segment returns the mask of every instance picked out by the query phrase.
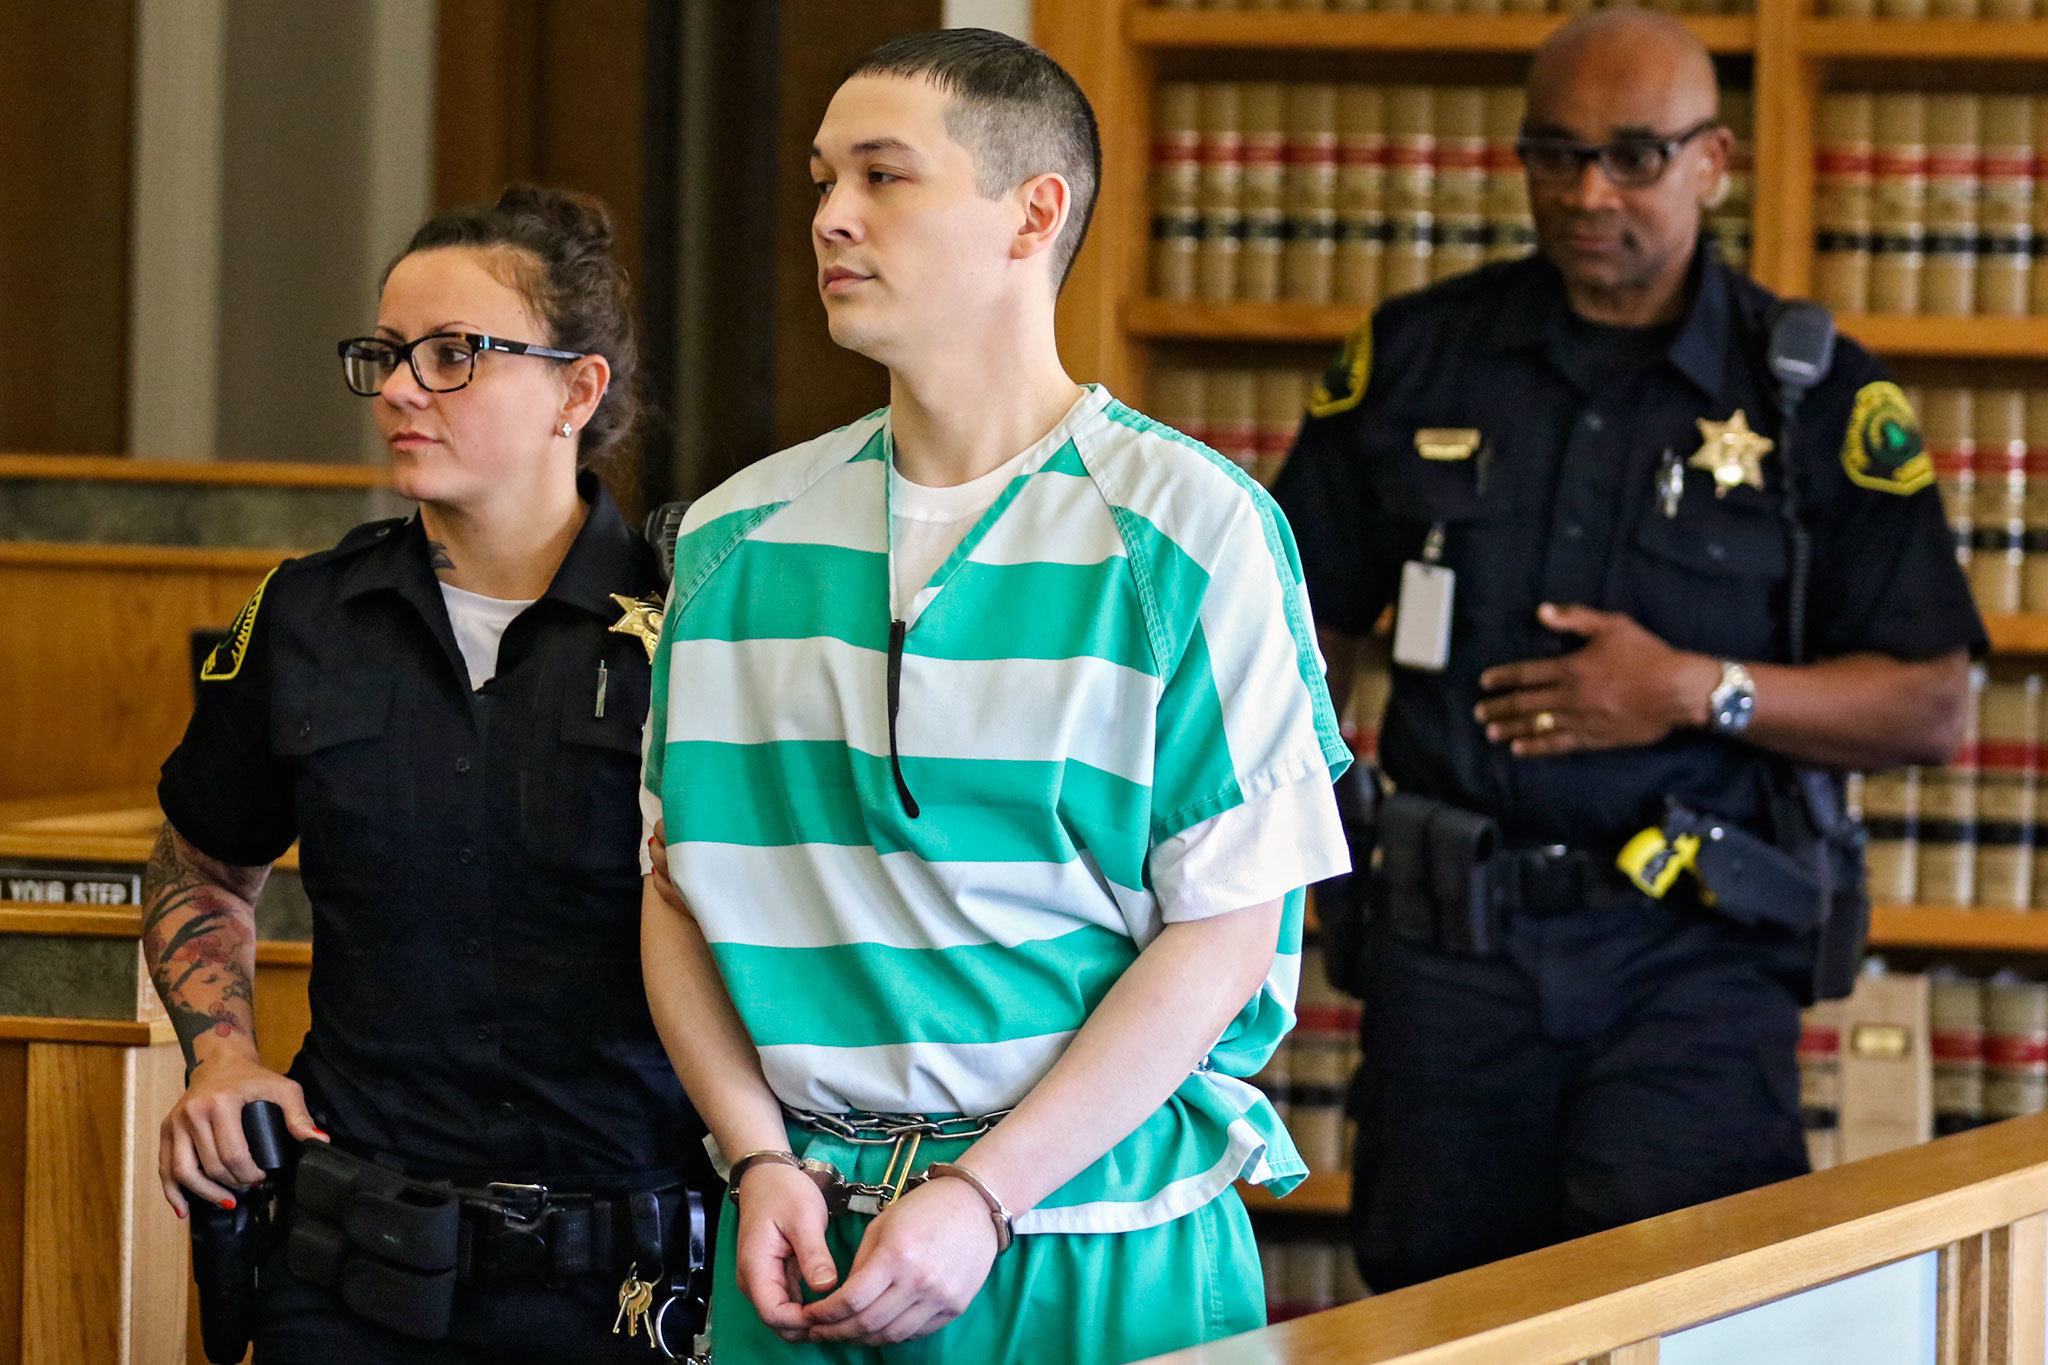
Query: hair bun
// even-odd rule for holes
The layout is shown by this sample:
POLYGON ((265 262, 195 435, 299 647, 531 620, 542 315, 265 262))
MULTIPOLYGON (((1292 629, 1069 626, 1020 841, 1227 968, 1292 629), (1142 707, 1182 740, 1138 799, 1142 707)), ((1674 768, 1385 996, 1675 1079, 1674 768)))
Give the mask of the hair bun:
POLYGON ((501 194, 495 207, 504 211, 542 218, 580 246, 593 251, 608 252, 615 243, 616 233, 612 216, 603 201, 592 195, 577 191, 527 183, 516 183, 507 187, 501 194))

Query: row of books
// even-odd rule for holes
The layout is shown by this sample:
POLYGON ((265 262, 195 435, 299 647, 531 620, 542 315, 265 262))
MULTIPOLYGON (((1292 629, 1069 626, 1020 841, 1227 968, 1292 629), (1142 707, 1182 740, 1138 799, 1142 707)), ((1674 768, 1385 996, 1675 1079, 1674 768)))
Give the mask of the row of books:
POLYGON ((1288 454, 1318 375, 1316 371, 1291 368, 1202 367, 1164 364, 1153 369, 1148 394, 1148 415, 1217 450, 1268 486, 1288 454))
POLYGON ((1817 13, 1832 18, 1918 20, 1937 19, 1960 20, 1988 19, 1999 20, 2025 20, 2039 17, 2043 12, 2033 0, 1818 0, 1817 13))
POLYGON ((1944 967, 1925 974, 1886 973, 1880 967, 1864 976, 1848 1000, 1821 1003, 1806 1011, 1799 1047, 1800 1094, 1810 1156, 1816 1169, 1863 1158, 1981 1125, 2048 1109, 2048 984, 2006 969, 1987 978, 1944 967))
POLYGON ((1968 573, 1980 609, 1986 612, 2048 611, 2048 389, 1933 387, 1908 387, 1906 395, 1918 414, 1954 534, 1957 557, 1968 573))
POLYGON ((1823 93, 1816 118, 1814 296, 1841 311, 1892 314, 2019 316, 2048 312, 2048 260, 2041 257, 2048 229, 2048 100, 2024 94, 1846 90, 1823 93))
POLYGON ((2011 910, 2048 909, 2048 836, 2039 828, 2048 809, 2038 798, 2048 755, 2043 748, 2042 675, 2030 674, 1989 680, 1980 667, 1972 672, 1972 699, 1965 739, 1953 763, 1939 767, 1909 767, 1862 775, 1851 782, 1851 799, 1868 827, 1867 870, 1870 896, 1878 904, 1951 906, 2011 910))
MULTIPOLYGON (((1513 149, 1525 103, 1519 87, 1497 87, 1216 81, 1164 83, 1158 88, 1152 149, 1152 292, 1164 300, 1338 302, 1365 307, 1483 264, 1528 254, 1534 243, 1523 173, 1513 149)), ((1745 91, 1724 96, 1724 116, 1739 134, 1738 157, 1712 223, 1725 257, 1739 266, 1747 261, 1751 173, 1748 153, 1751 104, 1745 91)))
MULTIPOLYGON (((1611 6, 1604 0, 1153 0, 1154 6, 1167 9, 1254 12, 1409 13, 1440 14, 1505 14, 1578 13, 1611 6)), ((1641 7, 1683 14, 1752 13, 1754 0, 1654 0, 1641 7)))
POLYGON ((1358 1273, 1348 1240, 1301 1236, 1285 1238, 1266 1233, 1259 1240, 1269 1322, 1279 1322, 1366 1298, 1369 1292, 1358 1273))

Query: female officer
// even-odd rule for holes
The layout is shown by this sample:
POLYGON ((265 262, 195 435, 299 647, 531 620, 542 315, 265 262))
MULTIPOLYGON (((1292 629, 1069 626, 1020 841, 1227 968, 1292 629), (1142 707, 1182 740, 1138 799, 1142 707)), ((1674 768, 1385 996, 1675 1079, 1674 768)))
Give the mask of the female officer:
POLYGON ((626 281, 601 204, 567 192, 514 186, 496 201, 429 220, 385 276, 374 334, 340 344, 344 378, 371 403, 398 491, 420 503, 414 518, 358 527, 333 549, 277 567, 204 666, 195 715, 161 775, 164 824, 145 884, 145 952, 188 1059, 188 1088, 162 1124, 159 1172, 180 1217, 190 1196, 227 1206, 258 1178, 239 1125, 246 1102, 274 1100, 305 1148, 286 1236, 264 1267, 254 1329, 259 1362, 646 1359, 646 1339, 614 1334, 625 1276, 654 1277, 685 1185, 699 1180, 702 1135, 655 1035, 640 983, 637 757, 649 686, 648 648, 623 627, 621 608, 660 592, 660 568, 590 470, 629 429, 636 358, 626 281), (271 863, 296 839, 319 947, 310 982, 311 1027, 286 1078, 260 1065, 253 1031, 254 905, 271 863), (456 1197, 408 1186, 405 1180, 452 1182, 456 1197))

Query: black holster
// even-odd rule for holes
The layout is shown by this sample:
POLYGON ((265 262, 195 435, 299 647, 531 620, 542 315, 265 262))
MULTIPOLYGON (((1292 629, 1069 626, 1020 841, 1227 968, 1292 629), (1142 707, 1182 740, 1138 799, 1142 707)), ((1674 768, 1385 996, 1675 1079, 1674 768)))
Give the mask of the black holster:
POLYGON ((1326 976, 1334 989, 1362 999, 1365 993, 1364 959, 1371 917, 1371 894, 1373 861, 1378 841, 1378 819, 1381 796, 1376 768, 1356 761, 1334 783, 1334 794, 1351 861, 1351 871, 1316 884, 1314 891, 1326 976))
POLYGON ((276 1174, 288 1168, 296 1144, 291 1142, 279 1107, 265 1100, 245 1104, 241 1122, 253 1162, 267 1174, 265 1182, 240 1194, 233 1209, 223 1209, 206 1198, 188 1198, 193 1273, 197 1294, 203 1351, 207 1359, 220 1365, 238 1365, 246 1356, 252 1332, 254 1303, 259 1286, 259 1268, 271 1249, 277 1198, 276 1174))

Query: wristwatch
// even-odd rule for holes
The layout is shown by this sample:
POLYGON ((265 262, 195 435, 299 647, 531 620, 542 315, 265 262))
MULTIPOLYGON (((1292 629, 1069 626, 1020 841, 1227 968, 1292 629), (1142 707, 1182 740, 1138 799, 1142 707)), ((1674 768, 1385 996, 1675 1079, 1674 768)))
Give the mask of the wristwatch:
POLYGON ((1753 716, 1755 705, 1755 688, 1752 676, 1742 663, 1724 659, 1721 663, 1720 679, 1709 697, 1708 730, 1724 736, 1738 736, 1746 730, 1753 716))

